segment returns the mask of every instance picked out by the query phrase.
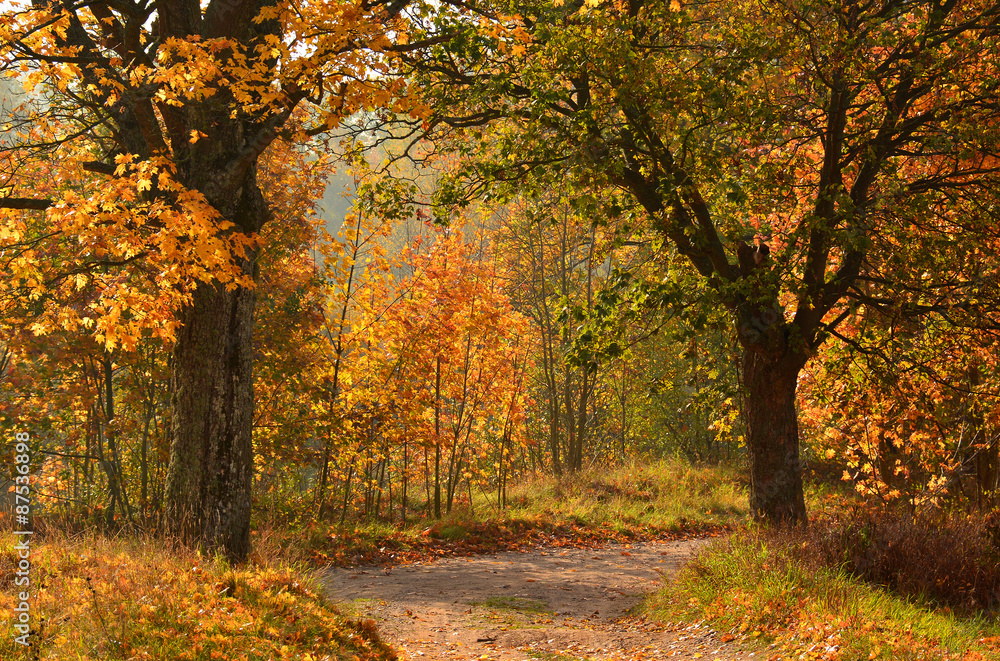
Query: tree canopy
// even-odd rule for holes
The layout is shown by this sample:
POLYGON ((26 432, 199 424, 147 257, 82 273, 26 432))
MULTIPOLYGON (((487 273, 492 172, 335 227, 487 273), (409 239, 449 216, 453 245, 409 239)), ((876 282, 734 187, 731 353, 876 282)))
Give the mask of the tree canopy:
POLYGON ((488 3, 475 6, 476 17, 442 15, 415 36, 407 60, 434 112, 428 122, 443 144, 469 156, 468 165, 441 193, 440 204, 459 204, 466 194, 512 195, 530 181, 539 191, 557 181, 573 181, 582 204, 589 200, 593 221, 624 213, 636 219, 631 228, 664 244, 662 263, 678 269, 671 253, 684 257, 684 269, 730 311, 743 355, 741 368, 751 461, 753 510, 771 520, 803 520, 795 397, 798 374, 825 341, 862 309, 896 323, 938 316, 955 325, 996 328, 999 297, 995 264, 998 157, 997 57, 999 4, 988 2, 678 2, 488 3))
MULTIPOLYGON (((343 522, 359 489, 365 514, 406 513, 423 464, 425 506, 439 514, 475 485, 502 507, 508 474, 543 467, 559 472, 671 441, 694 457, 747 447, 753 515, 780 524, 806 521, 799 440, 845 458, 849 476, 870 493, 900 493, 904 473, 956 472, 979 456, 982 493, 1000 480, 1000 456, 987 430, 996 420, 994 343, 1000 324, 1000 180, 1000 3, 977 0, 737 0, 485 0, 472 2, 92 1, 40 0, 0 12, 0 71, 25 89, 6 112, 0 148, 0 323, 7 334, 0 364, 5 393, 24 393, 33 378, 60 392, 62 431, 85 419, 58 449, 89 484, 97 460, 110 496, 104 518, 133 517, 135 481, 146 504, 157 479, 166 531, 239 560, 248 556, 252 486, 269 490, 294 473, 321 516, 336 504, 343 522), (354 178, 352 210, 326 233, 317 206, 335 166, 354 178), (943 442, 956 419, 969 435, 943 442)), ((37 395, 9 396, 8 411, 44 407, 37 395)))

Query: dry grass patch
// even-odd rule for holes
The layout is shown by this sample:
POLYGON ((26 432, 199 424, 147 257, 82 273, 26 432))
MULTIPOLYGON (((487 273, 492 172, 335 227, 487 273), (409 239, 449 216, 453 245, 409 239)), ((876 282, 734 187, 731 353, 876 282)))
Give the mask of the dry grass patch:
POLYGON ((676 582, 650 601, 648 607, 653 615, 664 620, 706 620, 726 637, 750 638, 771 644, 757 656, 764 659, 800 658, 839 661, 882 659, 889 661, 913 661, 931 659, 961 659, 967 661, 995 660, 1000 652, 1000 626, 989 617, 960 616, 864 582, 843 569, 823 565, 809 549, 811 542, 795 535, 772 536, 751 532, 741 532, 703 552, 682 571, 676 582))
MULTIPOLYGON (((372 622, 352 622, 322 598, 297 570, 260 560, 245 568, 232 568, 222 561, 182 548, 172 548, 158 539, 110 539, 92 534, 70 538, 53 533, 31 550, 31 587, 32 649, 25 649, 9 635, 0 640, 0 659, 113 659, 234 660, 312 659, 374 661, 396 659, 392 650, 378 638, 372 622)), ((11 621, 15 605, 10 585, 0 594, 0 618, 11 621)), ((9 547, 0 552, 0 576, 12 576, 14 555, 9 547)))

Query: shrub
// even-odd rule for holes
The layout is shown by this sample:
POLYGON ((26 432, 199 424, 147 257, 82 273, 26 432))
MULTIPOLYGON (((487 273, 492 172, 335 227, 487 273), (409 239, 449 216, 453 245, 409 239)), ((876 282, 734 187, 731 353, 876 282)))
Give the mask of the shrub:
POLYGON ((938 604, 963 612, 1000 609, 1000 512, 988 515, 959 513, 917 515, 896 509, 873 510, 855 506, 847 512, 817 522, 806 532, 824 564, 839 565, 857 578, 907 596, 929 599, 938 604))
MULTIPOLYGON (((91 533, 71 538, 52 532, 34 539, 31 555, 31 620, 33 649, 24 649, 10 634, 0 639, 0 660, 49 658, 85 661, 111 659, 169 659, 173 661, 275 661, 281 659, 329 659, 333 661, 395 661, 396 653, 378 637, 372 621, 352 621, 329 603, 301 569, 281 563, 263 562, 258 548, 254 562, 240 568, 153 537, 105 537, 91 533)), ((0 620, 12 623, 16 604, 13 588, 0 589, 0 620)), ((0 576, 12 576, 15 556, 9 548, 0 548, 0 576)))
POLYGON ((1000 626, 994 617, 969 617, 933 607, 864 582, 841 568, 822 565, 813 536, 824 529, 814 528, 776 533, 765 530, 739 531, 725 540, 705 547, 661 592, 648 599, 646 606, 653 617, 662 621, 703 620, 720 634, 722 642, 741 637, 749 645, 762 645, 748 658, 775 659, 823 659, 829 661, 860 661, 866 659, 890 661, 925 661, 929 659, 980 661, 1000 659, 1000 626))

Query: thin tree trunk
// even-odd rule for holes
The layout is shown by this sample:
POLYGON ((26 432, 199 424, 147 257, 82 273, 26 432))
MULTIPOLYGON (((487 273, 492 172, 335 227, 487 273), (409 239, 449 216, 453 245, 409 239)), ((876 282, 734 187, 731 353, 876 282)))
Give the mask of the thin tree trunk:
POLYGON ((502 511, 502 497, 504 485, 504 463, 506 446, 509 434, 505 428, 501 441, 497 466, 497 498, 498 512, 502 511))
POLYGON ((425 447, 424 452, 425 501, 426 503, 425 507, 426 515, 430 517, 432 504, 430 484, 429 452, 429 449, 425 447))
POLYGON ((345 483, 344 496, 339 524, 342 529, 345 523, 350 494, 351 484, 354 471, 355 461, 357 459, 352 459, 347 477, 345 483))
POLYGON ((393 500, 392 489, 392 472, 388 458, 385 460, 386 464, 385 475, 386 483, 387 515, 386 519, 391 523, 392 517, 392 504, 393 500))
POLYGON ((104 391, 102 400, 104 405, 103 420, 104 439, 108 449, 107 456, 101 461, 108 480, 110 500, 106 513, 105 526, 110 529, 114 522, 116 503, 121 504, 118 477, 115 468, 115 433, 112 425, 115 414, 113 380, 113 365, 109 356, 105 354, 100 364, 102 373, 98 372, 95 364, 95 382, 103 386, 104 391))
POLYGON ((553 472, 556 477, 562 476, 562 465, 560 455, 560 442, 559 405, 555 387, 550 391, 549 408, 549 443, 552 460, 553 472))
POLYGON ((564 379, 563 383, 564 417, 567 444, 565 448, 566 460, 566 468, 571 473, 575 472, 576 468, 574 452, 575 444, 575 433, 576 429, 572 385, 572 368, 567 362, 563 368, 563 373, 564 379))
MULTIPOLYGON (((372 503, 372 488, 373 478, 372 480, 373 464, 370 449, 366 449, 366 453, 364 471, 364 508, 363 515, 366 519, 370 514, 372 503)), ((369 445, 371 440, 371 436, 369 432, 369 445)))
POLYGON ((473 498, 473 493, 471 481, 471 475, 466 480, 469 502, 470 514, 474 515, 475 513, 473 498))
POLYGON ((589 396, 593 387, 593 383, 596 376, 592 379, 587 378, 589 375, 585 368, 582 370, 581 389, 577 412, 576 428, 573 451, 574 463, 573 470, 576 471, 582 470, 583 452, 587 434, 587 414, 589 407, 589 396))
POLYGON ((325 501, 325 496, 329 475, 330 451, 329 439, 324 447, 324 452, 321 476, 317 497, 317 507, 316 516, 318 520, 322 518, 325 501))
POLYGON ((379 518, 381 510, 381 505, 385 481, 387 460, 383 458, 378 464, 377 473, 377 477, 375 497, 375 519, 379 518))
MULTIPOLYGON (((453 462, 453 465, 449 467, 449 476, 447 496, 447 506, 446 510, 449 514, 452 509, 454 495, 460 487, 462 466, 465 461, 465 450, 469 447, 469 443, 472 429, 472 420, 470 419, 466 428, 465 438, 462 444, 457 458, 457 462, 453 462)), ((456 436, 453 441, 458 444, 458 439, 456 436)), ((452 455, 454 459, 454 450, 452 455)))
POLYGON ((322 467, 321 476, 317 498, 317 519, 321 519, 325 503, 325 498, 327 485, 329 478, 329 469, 332 439, 332 429, 334 409, 334 400, 335 394, 330 396, 329 405, 329 426, 327 432, 327 437, 324 444, 323 462, 322 467))
POLYGON ((441 359, 438 355, 436 363, 435 406, 435 455, 434 478, 434 514, 436 519, 441 519, 441 496, 440 473, 441 450, 440 439, 440 395, 441 373, 441 359))
POLYGON ((149 430, 154 414, 153 409, 148 408, 140 445, 140 468, 141 472, 140 499, 140 515, 144 516, 148 506, 148 484, 149 480, 148 457, 149 430))
MULTIPOLYGON (((460 480, 460 472, 462 460, 461 456, 458 452, 459 446, 457 434, 452 436, 452 446, 448 463, 445 490, 446 512, 450 514, 452 507, 453 495, 460 480)), ((462 450, 464 453, 464 446, 462 450)))
POLYGON ((401 505, 401 522, 405 527, 407 519, 406 517, 407 497, 408 475, 408 443, 406 438, 404 436, 403 445, 403 461, 402 482, 401 505))

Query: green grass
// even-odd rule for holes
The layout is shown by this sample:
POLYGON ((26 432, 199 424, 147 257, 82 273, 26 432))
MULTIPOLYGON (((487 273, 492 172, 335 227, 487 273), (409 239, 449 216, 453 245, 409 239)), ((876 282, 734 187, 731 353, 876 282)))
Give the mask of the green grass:
POLYGON ((459 523, 455 524, 447 525, 435 530, 435 538, 447 540, 451 541, 464 539, 468 536, 469 531, 466 525, 459 523))
POLYGON ((586 471, 562 477, 540 476, 523 480, 508 490, 508 506, 501 511, 479 494, 473 503, 457 506, 440 520, 412 515, 406 526, 391 522, 373 520, 349 522, 343 529, 336 521, 312 522, 303 527, 284 527, 280 534, 289 553, 311 558, 314 563, 346 565, 405 562, 450 553, 469 554, 494 551, 534 544, 587 543, 716 530, 733 526, 747 517, 747 499, 736 470, 720 466, 694 466, 681 459, 666 459, 608 469, 586 471))
POLYGON ((747 514, 746 498, 736 471, 724 466, 692 465, 682 459, 664 459, 647 463, 636 463, 608 470, 591 470, 561 479, 546 477, 526 481, 513 489, 509 500, 515 504, 510 515, 529 517, 542 515, 590 526, 608 526, 623 531, 643 527, 659 529, 677 529, 690 524, 730 524, 747 514))
POLYGON ((758 533, 743 531, 703 552, 682 571, 676 583, 647 601, 646 608, 653 617, 664 620, 708 620, 717 630, 774 644, 775 658, 823 658, 844 660, 881 659, 900 661, 936 658, 975 660, 1000 658, 1000 625, 984 618, 962 618, 924 604, 915 603, 854 579, 839 570, 803 562, 801 549, 758 533))

